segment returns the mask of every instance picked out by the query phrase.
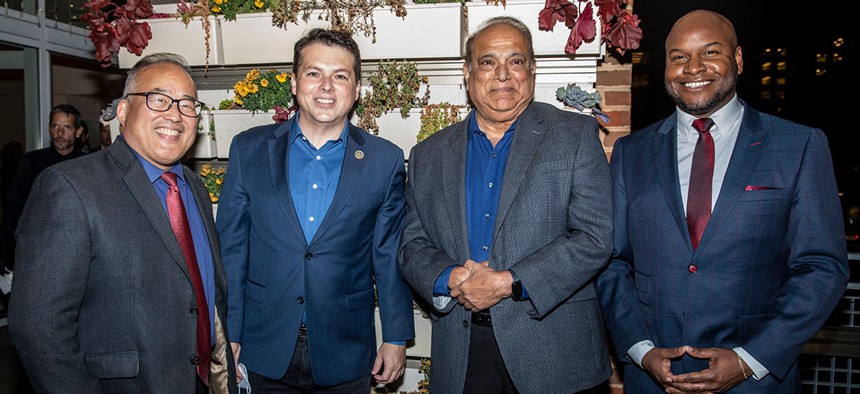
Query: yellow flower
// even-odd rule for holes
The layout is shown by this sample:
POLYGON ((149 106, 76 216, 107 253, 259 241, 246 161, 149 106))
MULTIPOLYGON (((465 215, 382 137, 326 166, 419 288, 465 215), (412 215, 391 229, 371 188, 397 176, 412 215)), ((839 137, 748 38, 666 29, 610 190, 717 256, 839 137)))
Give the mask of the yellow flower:
POLYGON ((251 69, 246 76, 246 81, 252 81, 258 79, 260 75, 258 69, 251 69))
POLYGON ((221 5, 223 2, 223 0, 214 0, 215 3, 219 5, 221 5))
POLYGON ((234 101, 236 104, 241 106, 243 104, 243 100, 238 96, 236 96, 235 98, 234 96, 234 101))
POLYGON ((222 186, 223 181, 222 179, 216 179, 215 183, 220 186, 221 184, 222 186))
POLYGON ((259 89, 258 85, 254 84, 250 84, 248 87, 248 91, 253 94, 257 93, 259 90, 259 89))
POLYGON ((265 88, 266 87, 268 87, 269 83, 267 79, 263 79, 260 81, 260 85, 265 88))
POLYGON ((212 203, 217 203, 219 201, 219 197, 216 197, 213 193, 209 193, 210 199, 212 203))
POLYGON ((258 8, 264 8, 262 7, 266 4, 261 0, 255 0, 254 5, 258 8))
POLYGON ((287 78, 287 74, 285 73, 281 73, 277 75, 276 74, 276 78, 279 83, 283 83, 285 82, 287 78))
POLYGON ((200 175, 204 177, 208 176, 211 173, 212 169, 210 165, 208 164, 206 164, 202 167, 200 175))
POLYGON ((221 12, 221 8, 220 7, 216 5, 217 6, 213 6, 211 10, 214 12, 221 12))

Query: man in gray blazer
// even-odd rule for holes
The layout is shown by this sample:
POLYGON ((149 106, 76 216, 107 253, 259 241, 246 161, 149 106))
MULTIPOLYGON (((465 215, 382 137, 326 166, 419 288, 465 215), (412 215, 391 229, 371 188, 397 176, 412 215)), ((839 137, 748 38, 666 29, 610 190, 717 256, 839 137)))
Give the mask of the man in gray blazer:
POLYGON ((184 58, 171 54, 154 54, 141 59, 130 71, 117 112, 122 134, 108 149, 50 167, 37 178, 19 224, 15 287, 9 314, 10 335, 37 393, 192 393, 236 391, 234 364, 222 322, 225 316, 225 280, 209 197, 199 176, 178 162, 194 142, 201 105, 196 99, 197 92, 184 58))
POLYGON ((431 391, 435 393, 570 393, 588 389, 604 381, 611 374, 603 327, 593 279, 610 257, 613 226, 609 167, 598 137, 598 126, 594 118, 560 110, 544 103, 534 103, 535 62, 529 29, 513 17, 489 19, 466 43, 465 79, 474 109, 468 119, 437 132, 411 150, 406 191, 407 211, 399 256, 403 276, 422 298, 433 305, 432 372, 431 391))

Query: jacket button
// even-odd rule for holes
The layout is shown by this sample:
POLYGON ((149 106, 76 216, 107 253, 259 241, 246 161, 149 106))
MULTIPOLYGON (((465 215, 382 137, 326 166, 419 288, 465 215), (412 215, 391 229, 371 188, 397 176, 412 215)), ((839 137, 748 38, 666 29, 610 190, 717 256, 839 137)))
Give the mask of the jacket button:
POLYGON ((313 258, 313 253, 312 255, 309 251, 308 253, 306 253, 304 257, 305 257, 306 260, 312 260, 313 258))
POLYGON ((469 326, 469 322, 467 320, 463 320, 463 327, 468 328, 469 326))
POLYGON ((195 355, 190 358, 190 361, 192 365, 198 365, 199 361, 199 360, 198 356, 195 355))
POLYGON ((695 274, 696 273, 698 269, 696 265, 694 264, 690 264, 688 267, 688 271, 691 273, 695 274))
POLYGON ((304 303, 304 298, 302 296, 298 296, 300 297, 297 297, 297 303, 302 304, 304 303))
POLYGON ((199 309, 197 307, 193 307, 188 311, 193 315, 197 315, 199 313, 199 309))

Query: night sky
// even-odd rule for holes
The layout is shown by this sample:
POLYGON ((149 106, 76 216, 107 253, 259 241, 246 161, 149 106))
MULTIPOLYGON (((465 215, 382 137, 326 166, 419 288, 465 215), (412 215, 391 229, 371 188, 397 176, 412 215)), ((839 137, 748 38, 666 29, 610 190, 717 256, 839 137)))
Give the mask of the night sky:
POLYGON ((833 155, 840 189, 846 202, 860 203, 860 145, 855 142, 860 126, 851 124, 850 115, 858 112, 858 87, 857 18, 860 7, 856 2, 829 3, 823 2, 773 2, 726 0, 716 1, 640 0, 634 2, 634 12, 642 20, 643 38, 639 51, 644 54, 643 63, 634 66, 632 129, 637 130, 668 116, 675 108, 663 89, 664 41, 675 20, 687 12, 700 8, 716 11, 726 16, 734 23, 744 58, 744 70, 739 78, 738 95, 754 108, 806 125, 822 129, 828 137, 833 155), (764 48, 787 48, 784 94, 786 98, 781 102, 761 99, 761 78, 766 74, 760 69, 764 59, 764 48), (816 53, 828 53, 828 62, 823 65, 816 62, 816 53), (845 43, 839 48, 833 47, 834 40, 841 37, 845 43), (832 63, 832 53, 838 53, 842 59, 839 63, 832 63), (827 68, 824 75, 816 76, 816 69, 827 68))

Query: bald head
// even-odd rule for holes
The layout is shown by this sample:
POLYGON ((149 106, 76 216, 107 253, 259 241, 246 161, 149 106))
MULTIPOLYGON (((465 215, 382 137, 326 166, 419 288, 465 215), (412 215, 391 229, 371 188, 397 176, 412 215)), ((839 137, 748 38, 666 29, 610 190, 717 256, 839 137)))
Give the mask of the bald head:
POLYGON ((681 17, 674 25, 665 42, 666 56, 665 85, 667 92, 677 104, 679 109, 695 116, 708 117, 729 102, 735 95, 737 79, 743 70, 743 61, 741 49, 737 43, 737 37, 732 23, 722 15, 706 10, 695 10, 681 17))
POLYGON ((695 10, 686 14, 676 21, 672 28, 666 41, 666 50, 669 51, 669 44, 697 30, 706 30, 719 35, 724 38, 724 43, 732 48, 737 47, 737 36, 733 24, 724 16, 715 12, 707 10, 695 10))

